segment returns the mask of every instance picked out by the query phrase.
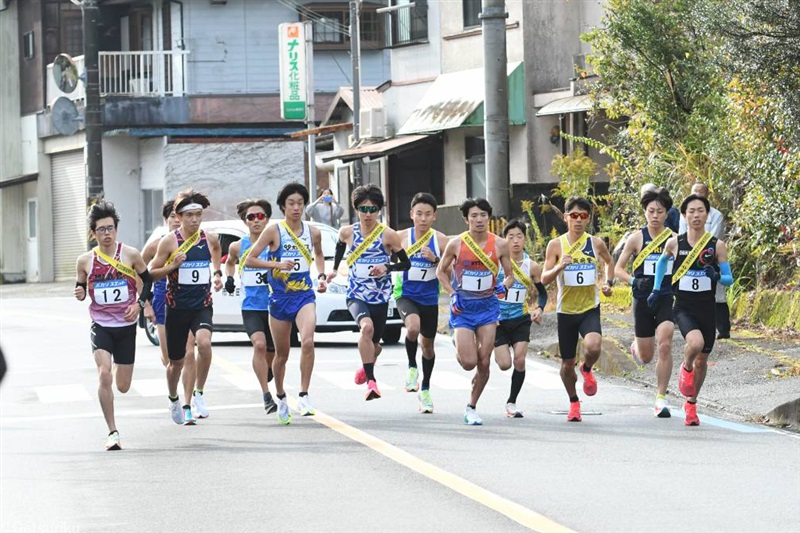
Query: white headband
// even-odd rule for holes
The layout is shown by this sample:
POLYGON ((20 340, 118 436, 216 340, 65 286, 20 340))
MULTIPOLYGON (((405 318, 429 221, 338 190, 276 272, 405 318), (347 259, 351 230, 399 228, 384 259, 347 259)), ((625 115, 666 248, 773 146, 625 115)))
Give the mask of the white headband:
POLYGON ((199 209, 202 210, 203 206, 197 203, 191 203, 184 206, 178 210, 178 213, 182 213, 189 210, 195 210, 199 209))

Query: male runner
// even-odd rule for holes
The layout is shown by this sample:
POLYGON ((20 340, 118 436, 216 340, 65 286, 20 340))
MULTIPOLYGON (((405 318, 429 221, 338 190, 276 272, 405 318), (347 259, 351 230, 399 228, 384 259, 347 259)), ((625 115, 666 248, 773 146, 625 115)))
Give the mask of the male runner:
POLYGON ((676 287, 673 316, 685 340, 684 357, 679 379, 679 390, 687 398, 684 406, 685 426, 699 426, 696 401, 706 376, 708 357, 714 346, 716 325, 715 292, 717 282, 729 287, 733 282, 733 276, 728 261, 726 244, 705 230, 710 207, 708 200, 702 196, 693 193, 681 203, 681 212, 688 224, 688 232, 672 237, 667 243, 663 253, 656 264, 654 286, 647 302, 651 310, 658 309, 662 295, 661 287, 667 272, 670 259, 674 257, 674 271, 671 282, 676 287))
POLYGON ((562 360, 560 374, 571 404, 566 420, 576 422, 581 421, 580 404, 576 389, 577 376, 575 371, 577 346, 579 335, 583 337, 585 354, 583 363, 579 368, 583 378, 583 391, 588 397, 597 393, 597 382, 591 368, 598 361, 601 351, 602 333, 598 290, 596 284, 599 259, 605 263, 605 281, 601 289, 604 295, 610 296, 614 280, 614 263, 604 241, 585 232, 591 220, 592 207, 587 199, 580 197, 571 197, 566 201, 564 218, 568 232, 548 242, 542 282, 546 285, 557 279, 557 325, 559 341, 559 350, 562 360))
MULTIPOLYGON (((268 268, 253 268, 245 266, 246 259, 250 255, 252 244, 256 242, 269 221, 272 213, 272 205, 265 199, 258 200, 244 200, 237 205, 237 213, 249 230, 249 234, 229 246, 228 255, 225 266, 227 279, 225 285, 226 291, 233 296, 235 289, 234 273, 238 262, 240 283, 244 288, 245 295, 242 302, 242 312, 243 324, 254 349, 252 366, 261 387, 265 411, 269 415, 277 410, 277 406, 270 393, 268 383, 272 378, 272 366, 275 355, 275 348, 269 325, 269 313, 270 291, 268 283, 268 268)), ((259 256, 260 261, 268 261, 270 252, 266 247, 259 256)))
POLYGON ((121 450, 120 436, 115 424, 113 385, 115 378, 118 391, 125 394, 130 388, 135 358, 135 341, 138 315, 143 308, 149 318, 153 318, 153 310, 148 300, 152 298, 151 289, 152 279, 138 250, 116 241, 119 218, 113 203, 102 200, 90 208, 88 218, 91 234, 98 244, 94 249, 79 256, 76 265, 77 274, 74 295, 79 301, 83 301, 88 293, 91 300, 89 313, 92 320, 91 331, 91 342, 99 378, 98 397, 109 432, 105 446, 106 450, 121 450), (137 275, 142 281, 142 291, 137 301, 137 275))
POLYGON ((302 220, 305 207, 309 199, 309 193, 304 185, 294 182, 284 186, 278 194, 277 203, 285 217, 285 221, 267 226, 255 242, 245 262, 245 268, 268 269, 268 282, 272 292, 269 305, 269 323, 276 351, 272 366, 278 400, 277 419, 286 426, 293 419, 289 409, 284 388, 285 370, 290 350, 290 339, 293 323, 297 325, 301 343, 301 385, 298 402, 298 410, 301 416, 313 416, 315 412, 308 395, 315 357, 314 346, 314 334, 316 326, 316 301, 310 268, 313 262, 318 273, 317 292, 325 292, 327 288, 324 259, 319 229, 302 220), (271 261, 262 260, 262 252, 268 249, 271 261))
MULTIPOLYGON (((512 358, 509 347, 513 348, 513 367, 510 392, 505 408, 505 415, 510 418, 523 418, 523 413, 515 405, 526 376, 526 358, 530 337, 531 322, 541 324, 543 311, 547 303, 547 292, 541 281, 542 268, 525 253, 526 227, 524 222, 515 219, 508 222, 503 231, 503 235, 509 246, 514 277, 514 283, 508 290, 504 298, 499 299, 500 320, 496 331, 494 347, 495 359, 500 369, 504 371, 512 367, 512 358), (537 305, 532 307, 534 287, 538 295, 537 305)), ((505 277, 503 270, 498 273, 497 284, 502 284, 505 277)))
POLYGON ((411 202, 410 216, 414 227, 398 232, 402 248, 406 250, 411 263, 410 270, 403 272, 399 272, 394 275, 394 298, 406 328, 405 344, 409 366, 405 383, 405 390, 410 393, 419 390, 418 397, 420 413, 433 413, 433 405, 430 393, 430 380, 435 361, 434 342, 438 326, 438 305, 440 285, 435 273, 441 254, 448 242, 446 235, 433 229, 432 225, 436 219, 437 202, 434 196, 424 192, 415 194, 411 202), (419 334, 421 334, 423 377, 421 389, 418 382, 419 374, 416 357, 419 334))
POLYGON ((192 189, 186 189, 177 195, 174 203, 180 227, 164 236, 159 243, 155 257, 151 264, 155 279, 167 275, 166 313, 165 324, 169 363, 167 367, 167 379, 171 416, 176 424, 195 425, 191 408, 193 404, 199 418, 207 418, 209 414, 203 393, 212 359, 211 339, 213 328, 213 313, 211 293, 211 271, 209 267, 213 268, 213 287, 216 292, 222 288, 222 273, 220 269, 221 249, 217 235, 200 229, 204 209, 211 204, 206 196, 192 189), (191 399, 186 397, 182 410, 178 399, 177 386, 184 363, 188 338, 190 333, 194 334, 198 352, 196 384, 191 399))
POLYGON ((498 298, 495 293, 499 263, 508 274, 500 288, 501 293, 511 287, 515 280, 507 242, 488 231, 492 208, 486 199, 478 198, 464 201, 460 208, 469 230, 448 242, 437 270, 437 277, 450 297, 450 325, 455 331, 455 343, 458 360, 464 370, 477 369, 472 381, 471 396, 463 417, 464 423, 468 425, 482 425, 482 420, 476 412, 477 403, 489 379, 491 354, 495 343, 495 336, 499 314, 498 298))
POLYGON ((643 194, 640 201, 645 215, 646 225, 628 238, 615 267, 615 276, 632 287, 635 339, 631 349, 632 354, 644 364, 649 363, 654 357, 656 342, 658 342, 658 359, 656 368, 657 380, 657 393, 654 410, 655 416, 668 419, 671 415, 666 398, 667 389, 673 366, 672 353, 672 342, 674 331, 672 307, 673 302, 670 279, 672 272, 672 261, 668 265, 666 274, 669 281, 661 288, 661 298, 655 311, 651 311, 646 301, 653 288, 655 273, 655 266, 663 251, 665 243, 673 234, 665 225, 666 216, 673 203, 666 189, 661 188, 654 191, 650 190, 643 194), (633 257, 633 277, 626 272, 627 262, 633 257))
POLYGON ((387 320, 389 299, 391 295, 392 285, 389 272, 407 271, 411 264, 396 231, 379 222, 380 212, 384 205, 384 199, 381 189, 374 185, 358 186, 351 194, 352 205, 358 211, 359 223, 340 228, 334 263, 334 271, 329 274, 329 281, 334 278, 345 252, 349 248, 346 262, 349 268, 347 296, 347 307, 360 329, 358 348, 362 363, 355 376, 355 384, 368 384, 365 399, 369 401, 381 397, 374 374, 375 361, 381 350, 379 343, 387 320), (396 253, 399 262, 390 264, 391 253, 396 253))

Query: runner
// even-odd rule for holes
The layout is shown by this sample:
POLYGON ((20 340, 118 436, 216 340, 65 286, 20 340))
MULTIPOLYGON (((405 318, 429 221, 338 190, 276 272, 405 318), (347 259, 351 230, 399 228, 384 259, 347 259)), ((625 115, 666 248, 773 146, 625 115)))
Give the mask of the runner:
POLYGON ((457 358, 463 369, 469 371, 477 369, 472 381, 471 396, 463 417, 464 423, 470 425, 482 425, 482 420, 476 412, 477 403, 489 379, 491 354, 495 343, 495 336, 499 314, 499 305, 495 290, 497 286, 502 297, 515 281, 507 242, 488 231, 492 208, 486 199, 466 199, 459 209, 470 229, 448 243, 437 270, 437 277, 450 297, 450 326, 454 329, 457 358), (497 284, 498 264, 512 274, 505 278, 504 284, 497 284))
POLYGON ((287 425, 292 419, 284 388, 285 370, 289 355, 292 325, 296 324, 301 340, 301 385, 298 402, 298 410, 302 417, 315 415, 308 393, 315 358, 314 345, 314 334, 316 327, 316 302, 310 268, 313 262, 318 273, 317 292, 325 292, 327 288, 320 230, 301 219, 310 194, 304 185, 295 182, 285 185, 278 194, 277 202, 285 217, 285 221, 268 226, 255 241, 245 262, 245 269, 269 269, 268 281, 272 292, 269 305, 269 323, 276 351, 272 366, 278 400, 277 417, 282 424, 287 425), (262 252, 268 249, 272 261, 262 260, 262 252))
POLYGON ((220 264, 221 248, 217 235, 200 229, 204 209, 211 204, 206 196, 192 189, 187 189, 178 194, 174 203, 180 227, 164 236, 159 243, 156 255, 151 264, 155 279, 167 275, 166 312, 165 325, 169 362, 166 370, 171 416, 176 424, 195 425, 191 407, 195 408, 198 418, 207 418, 209 414, 203 392, 212 360, 211 338, 213 329, 213 313, 211 293, 212 275, 209 265, 213 268, 213 287, 216 292, 222 288, 220 264), (185 360, 187 344, 190 332, 194 335, 198 351, 196 383, 192 397, 187 396, 182 409, 178 399, 177 386, 185 360))
POLYGON ((677 285, 673 310, 673 316, 685 340, 684 357, 679 379, 679 390, 687 398, 684 406, 685 426, 699 426, 696 401, 706 376, 708 357, 714 347, 716 326, 715 294, 717 282, 728 287, 734 282, 728 261, 726 244, 706 231, 705 226, 710 210, 709 201, 701 195, 691 194, 681 203, 681 212, 688 224, 688 232, 672 237, 667 243, 663 253, 656 264, 654 286, 647 302, 652 310, 658 309, 663 297, 661 287, 667 272, 670 259, 674 258, 674 273, 671 280, 673 286, 677 285))
POLYGON ((645 191, 640 200, 647 224, 638 232, 633 233, 627 240, 615 267, 616 277, 632 287, 635 340, 631 346, 631 353, 640 364, 647 364, 654 358, 656 342, 658 343, 658 360, 656 365, 657 385, 657 393, 654 410, 655 416, 668 419, 671 415, 666 398, 667 389, 673 366, 672 353, 672 342, 674 327, 672 308, 673 300, 669 279, 672 273, 672 262, 668 263, 667 272, 668 281, 661 289, 661 298, 655 311, 651 311, 647 304, 647 299, 653 288, 656 264, 668 239, 672 236, 671 230, 665 226, 666 217, 673 203, 666 188, 645 191), (625 270, 628 262, 633 257, 633 277, 625 270))
POLYGON ((560 374, 571 404, 566 420, 574 422, 581 422, 580 403, 576 390, 577 376, 575 370, 579 336, 583 337, 584 361, 579 368, 583 381, 583 391, 588 397, 597 393, 597 382, 591 367, 598 361, 601 351, 602 333, 600 317, 599 295, 596 283, 599 259, 605 263, 605 281, 601 289, 604 295, 610 296, 614 280, 614 264, 604 241, 585 232, 591 220, 592 208, 588 200, 580 197, 570 197, 566 202, 564 218, 568 232, 548 242, 542 282, 546 285, 557 279, 557 325, 559 341, 559 350, 562 360, 560 374))
POLYGON ((379 343, 386 323, 392 287, 389 272, 406 271, 412 266, 397 232, 378 221, 384 202, 382 191, 376 185, 358 186, 351 195, 352 205, 358 211, 359 223, 340 228, 334 263, 334 271, 328 275, 328 281, 332 280, 347 249, 349 250, 346 262, 349 268, 347 296, 347 307, 360 329, 358 348, 362 363, 355 376, 355 384, 368 384, 365 399, 369 401, 381 397, 374 374, 374 363, 381 350, 379 343), (398 262, 393 264, 389 263, 392 252, 396 254, 398 262))
MULTIPOLYGON (((261 387, 265 411, 268 415, 277 411, 277 406, 270 393, 268 383, 273 378, 272 367, 275 355, 275 348, 269 325, 269 313, 270 291, 268 283, 268 269, 263 269, 246 267, 245 262, 250 253, 251 248, 269 222, 272 212, 272 205, 266 200, 244 200, 237 205, 237 213, 249 230, 249 234, 229 246, 228 255, 225 265, 226 277, 225 290, 232 295, 235 291, 234 273, 238 261, 240 282, 244 289, 245 296, 242 301, 242 312, 243 324, 254 349, 252 366, 261 387)), ((270 251, 265 248, 258 257, 267 262, 270 251)))
POLYGON ((418 389, 419 410, 423 413, 433 413, 433 405, 430 393, 430 380, 435 361, 434 342, 438 326, 438 305, 440 285, 435 274, 437 263, 448 242, 446 235, 433 229, 432 225, 436 219, 437 202, 434 196, 423 192, 415 195, 411 202, 410 216, 413 222, 413 227, 399 232, 401 245, 410 257, 411 266, 408 271, 395 273, 393 294, 406 328, 405 344, 409 366, 405 383, 405 391, 415 393, 418 389), (416 353, 420 334, 421 334, 423 377, 421 388, 418 382, 419 373, 417 365, 416 353))
POLYGON ((106 450, 121 450, 120 436, 115 423, 113 384, 115 380, 119 392, 126 393, 130 388, 135 358, 135 341, 138 315, 143 308, 147 318, 153 319, 153 310, 148 300, 152 298, 152 278, 139 251, 116 240, 119 217, 113 203, 102 200, 90 207, 88 218, 92 238, 98 242, 96 247, 78 257, 76 265, 76 283, 74 295, 77 300, 84 301, 88 292, 91 302, 88 310, 92 321, 90 329, 91 343, 99 378, 98 397, 109 432, 105 446, 106 450), (142 289, 137 301, 137 276, 142 282, 142 289))
MULTIPOLYGON (((526 229, 524 222, 517 220, 510 220, 503 230, 503 236, 508 243, 514 276, 514 282, 508 291, 506 297, 499 299, 500 319, 496 332, 494 347, 495 359, 500 369, 504 371, 512 367, 512 358, 509 347, 513 347, 513 368, 510 393, 505 408, 505 415, 510 418, 523 418, 523 413, 515 405, 526 376, 526 358, 530 337, 531 323, 541 324, 542 314, 547 303, 547 292, 541 281, 542 268, 525 253, 526 229), (532 308, 534 287, 538 295, 537 306, 532 308)), ((498 274, 497 283, 502 284, 505 278, 503 269, 498 274)))

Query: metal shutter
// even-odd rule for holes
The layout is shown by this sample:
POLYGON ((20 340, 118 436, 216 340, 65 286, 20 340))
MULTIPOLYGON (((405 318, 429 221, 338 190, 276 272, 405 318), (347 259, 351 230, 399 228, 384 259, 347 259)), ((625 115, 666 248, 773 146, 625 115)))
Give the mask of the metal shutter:
POLYGON ((87 249, 86 198, 84 151, 77 151, 51 155, 51 168, 53 205, 55 281, 65 281, 74 279, 76 274, 75 267, 77 257, 87 249))

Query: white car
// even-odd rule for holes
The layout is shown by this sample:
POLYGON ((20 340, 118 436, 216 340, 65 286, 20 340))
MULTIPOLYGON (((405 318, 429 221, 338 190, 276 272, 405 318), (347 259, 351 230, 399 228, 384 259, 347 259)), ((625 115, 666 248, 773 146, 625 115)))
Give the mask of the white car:
MULTIPOLYGON (((346 305, 346 294, 347 284, 346 269, 340 267, 339 274, 329 285, 326 293, 316 293, 317 332, 323 333, 345 331, 359 331, 346 305)), ((243 292, 240 282, 237 268, 234 274, 236 289, 232 295, 223 289, 218 292, 212 292, 214 315, 213 319, 215 332, 244 332, 241 311, 243 292)), ((224 265, 230 244, 237 241, 248 233, 246 225, 240 220, 202 222, 201 228, 215 233, 219 236, 222 250, 222 270, 225 271, 224 265)), ((313 222, 308 223, 320 229, 324 257, 327 271, 332 271, 336 244, 338 239, 338 231, 329 226, 313 222)), ((392 344, 399 341, 403 324, 393 298, 389 301, 389 315, 382 339, 384 343, 392 344)), ((144 325, 148 339, 154 344, 158 346, 158 339, 153 325, 148 322, 144 325)), ((154 230, 147 243, 158 239, 166 233, 166 226, 160 226, 154 230)), ((312 279, 316 285, 317 272, 312 264, 312 279)), ((276 223, 281 220, 272 218, 270 224, 276 223)))

